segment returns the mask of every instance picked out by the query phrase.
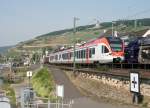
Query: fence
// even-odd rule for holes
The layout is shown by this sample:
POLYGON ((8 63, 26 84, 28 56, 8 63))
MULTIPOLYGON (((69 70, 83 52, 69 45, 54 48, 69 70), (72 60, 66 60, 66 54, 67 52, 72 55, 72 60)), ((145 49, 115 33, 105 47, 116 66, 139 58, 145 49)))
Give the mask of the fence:
POLYGON ((72 108, 73 100, 72 100, 67 103, 61 102, 55 103, 51 103, 49 100, 48 103, 40 103, 28 104, 24 104, 24 108, 72 108))

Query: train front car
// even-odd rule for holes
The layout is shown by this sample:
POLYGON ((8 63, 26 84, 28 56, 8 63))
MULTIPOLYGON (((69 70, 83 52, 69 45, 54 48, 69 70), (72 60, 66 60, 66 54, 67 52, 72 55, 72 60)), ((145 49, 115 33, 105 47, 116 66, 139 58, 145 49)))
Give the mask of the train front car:
POLYGON ((118 37, 106 37, 109 43, 111 51, 111 54, 113 58, 113 63, 117 63, 125 61, 124 60, 124 44, 122 40, 118 37))
POLYGON ((148 36, 149 37, 144 37, 142 40, 141 45, 139 47, 138 60, 139 63, 144 64, 150 64, 150 37, 148 36))
POLYGON ((114 37, 110 37, 102 36, 85 44, 82 49, 85 48, 87 48, 86 53, 87 54, 86 57, 86 63, 101 63, 101 64, 116 62, 122 62, 124 59, 124 46, 123 42, 120 38, 114 37))
POLYGON ((137 37, 132 41, 131 41, 125 49, 125 62, 130 63, 134 63, 149 64, 150 62, 150 37, 137 37))

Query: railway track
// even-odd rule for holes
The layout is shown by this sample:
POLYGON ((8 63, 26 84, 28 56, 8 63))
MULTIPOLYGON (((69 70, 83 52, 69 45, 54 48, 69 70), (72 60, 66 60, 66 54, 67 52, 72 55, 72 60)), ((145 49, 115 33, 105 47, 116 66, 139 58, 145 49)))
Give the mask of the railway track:
MULTIPOLYGON (((127 66, 125 68, 122 64, 122 66, 118 64, 114 65, 114 63, 112 68, 111 66, 113 65, 106 65, 102 64, 104 65, 76 65, 75 73, 77 74, 81 72, 82 73, 89 74, 87 75, 92 75, 103 76, 101 75, 115 77, 123 78, 121 77, 129 79, 130 73, 131 71, 138 72, 140 75, 140 79, 145 80, 149 80, 150 78, 150 70, 149 68, 145 68, 143 67, 142 69, 137 67, 135 68, 127 66)), ((47 65, 49 66, 59 68, 63 70, 68 70, 73 71, 73 66, 71 65, 67 66, 69 65, 65 66, 67 65, 47 65)), ((137 65, 140 66, 145 66, 143 65, 137 65)), ((147 67, 149 66, 148 64, 147 67)), ((134 66, 136 66, 135 64, 134 66)))

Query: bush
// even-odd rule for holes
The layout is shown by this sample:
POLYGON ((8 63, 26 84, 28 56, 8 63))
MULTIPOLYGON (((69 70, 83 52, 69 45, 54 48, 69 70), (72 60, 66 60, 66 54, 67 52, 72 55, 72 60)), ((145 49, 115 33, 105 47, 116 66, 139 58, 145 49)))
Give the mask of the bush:
POLYGON ((5 90, 7 98, 8 96, 10 100, 10 102, 13 106, 14 105, 16 104, 16 100, 15 93, 12 87, 10 87, 10 84, 6 83, 1 87, 4 91, 5 90))
POLYGON ((48 97, 52 94, 54 87, 54 83, 52 75, 50 73, 47 68, 43 68, 37 72, 32 78, 32 84, 34 89, 37 93, 38 96, 44 97, 48 97))

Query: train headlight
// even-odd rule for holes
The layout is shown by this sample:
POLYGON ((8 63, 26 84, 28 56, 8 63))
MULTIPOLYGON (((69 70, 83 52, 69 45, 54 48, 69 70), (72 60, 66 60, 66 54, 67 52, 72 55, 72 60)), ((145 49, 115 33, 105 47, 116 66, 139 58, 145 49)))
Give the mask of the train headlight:
POLYGON ((121 58, 119 57, 115 58, 113 60, 114 63, 118 63, 121 62, 121 58))

